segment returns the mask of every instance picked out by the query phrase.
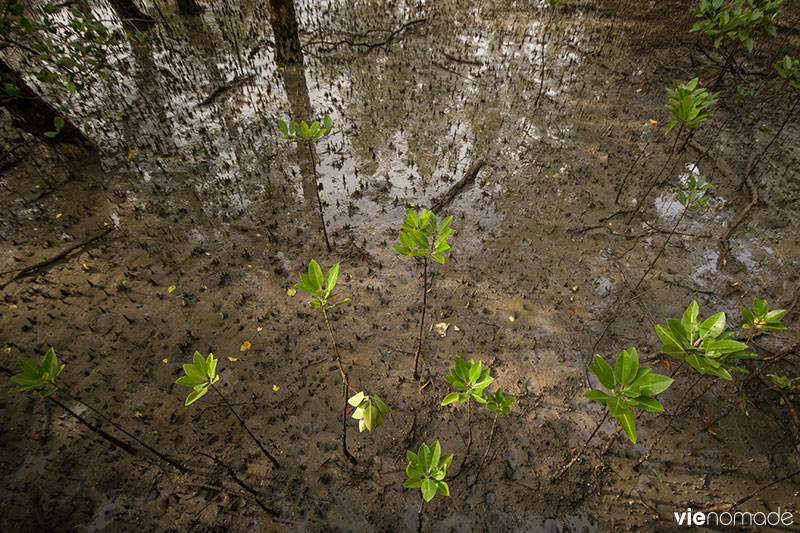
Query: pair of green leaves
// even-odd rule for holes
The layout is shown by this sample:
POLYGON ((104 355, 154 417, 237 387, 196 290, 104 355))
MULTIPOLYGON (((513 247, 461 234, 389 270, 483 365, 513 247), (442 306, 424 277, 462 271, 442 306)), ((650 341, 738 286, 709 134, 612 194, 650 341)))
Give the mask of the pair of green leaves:
POLYGON ((431 258, 439 263, 444 264, 444 256, 452 247, 447 241, 454 231, 449 227, 452 221, 452 216, 447 217, 438 224, 434 213, 423 208, 417 213, 410 209, 406 209, 406 216, 403 221, 399 235, 400 245, 391 245, 394 249, 404 257, 412 257, 431 258))
POLYGON ((752 310, 743 306, 739 306, 746 323, 741 326, 745 329, 768 331, 775 331, 788 329, 779 320, 786 314, 787 310, 782 309, 769 311, 767 301, 755 298, 752 310))
POLYGON ((675 84, 675 89, 666 89, 669 96, 667 107, 671 113, 672 119, 666 131, 667 135, 675 127, 680 124, 692 128, 696 128, 705 120, 713 114, 705 110, 717 101, 719 93, 709 93, 703 88, 697 88, 699 78, 694 78, 685 84, 675 84))
POLYGON ((314 121, 310 126, 304 121, 298 123, 291 119, 288 123, 282 120, 278 120, 278 127, 283 135, 283 139, 287 141, 300 141, 308 143, 314 143, 326 136, 337 133, 340 131, 332 132, 333 124, 330 117, 327 113, 323 118, 322 122, 314 121))
POLYGON ((678 200, 685 208, 699 208, 704 207, 708 200, 704 193, 713 187, 711 183, 706 181, 706 176, 704 175, 697 177, 690 173, 686 183, 679 188, 676 188, 678 200))
POLYGON ((699 19, 693 26, 690 32, 702 31, 706 36, 714 39, 714 47, 718 48, 725 38, 741 42, 748 52, 752 53, 755 37, 776 36, 776 28, 773 23, 781 13, 780 8, 784 0, 700 0, 698 8, 694 10, 695 17, 699 19))
POLYGON ((362 391, 349 398, 348 403, 355 408, 352 417, 359 421, 359 432, 366 430, 371 431, 376 427, 384 423, 384 417, 389 411, 389 407, 376 395, 368 396, 362 391))
POLYGON ((301 282, 296 284, 295 287, 311 295, 314 298, 309 303, 310 307, 315 308, 319 307, 332 308, 350 301, 350 298, 346 298, 332 305, 328 305, 328 300, 335 298, 337 294, 332 292, 338 280, 339 264, 335 264, 327 273, 323 275, 321 268, 317 262, 312 259, 309 264, 308 269, 308 274, 300 273, 301 282))
POLYGON ((18 392, 30 390, 39 390, 40 397, 44 398, 58 390, 55 381, 64 369, 65 365, 63 364, 59 366, 54 349, 50 347, 40 364, 27 357, 19 357, 18 361, 23 372, 10 377, 12 381, 17 384, 10 392, 18 392))
POLYGON ((678 359, 685 360, 700 373, 714 375, 726 380, 731 380, 730 370, 747 372, 747 370, 733 363, 741 359, 752 358, 756 355, 746 351, 747 344, 734 340, 732 332, 725 329, 726 319, 724 311, 717 313, 705 320, 700 319, 698 303, 694 300, 684 313, 680 321, 676 319, 667 319, 667 325, 656 325, 656 331, 663 344, 661 351, 678 359))
POLYGON ((650 368, 640 367, 636 348, 631 348, 621 352, 615 364, 614 370, 600 355, 594 354, 594 364, 589 366, 589 370, 596 375, 599 382, 610 394, 594 389, 584 393, 587 398, 606 406, 612 415, 617 419, 625 433, 632 442, 636 442, 635 416, 632 407, 654 412, 662 412, 665 408, 653 397, 668 388, 673 382, 673 378, 653 373, 650 368))
POLYGON ((496 413, 496 415, 504 415, 510 413, 510 405, 515 401, 515 397, 511 396, 505 396, 503 389, 500 386, 497 391, 493 394, 485 391, 485 397, 487 401, 487 409, 496 413))
POLYGON ((427 502, 431 501, 437 493, 449 497, 449 487, 444 480, 447 468, 452 462, 453 454, 441 455, 440 443, 436 441, 429 448, 424 442, 416 453, 407 450, 408 465, 406 471, 408 479, 404 483, 404 488, 421 488, 423 499, 427 502))
POLYGON ((193 364, 184 364, 183 369, 186 375, 175 381, 178 384, 191 387, 194 389, 186 398, 185 405, 189 405, 205 395, 209 387, 218 381, 219 377, 216 373, 216 366, 218 361, 214 358, 213 353, 209 353, 208 357, 204 358, 199 352, 195 351, 193 358, 193 364))
POLYGON ((791 59, 787 54, 781 63, 777 63, 773 65, 779 76, 787 81, 793 88, 800 89, 800 61, 791 59))
POLYGON ((454 387, 462 392, 453 392, 448 394, 440 404, 444 406, 456 402, 466 402, 472 399, 480 403, 488 403, 484 393, 484 389, 495 380, 490 375, 490 368, 482 368, 482 361, 475 361, 471 360, 467 362, 460 357, 456 355, 454 367, 450 368, 450 375, 443 378, 454 387))

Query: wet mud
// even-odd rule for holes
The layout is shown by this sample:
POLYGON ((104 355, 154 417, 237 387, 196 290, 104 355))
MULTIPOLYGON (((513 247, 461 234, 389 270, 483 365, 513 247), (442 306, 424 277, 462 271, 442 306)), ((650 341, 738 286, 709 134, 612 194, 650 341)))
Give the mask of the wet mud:
MULTIPOLYGON (((668 531, 678 529, 673 513, 730 503, 798 468, 797 397, 748 387, 747 415, 738 408, 707 432, 702 428, 735 401, 741 377, 714 386, 674 423, 649 461, 634 468, 667 419, 649 412, 638 420, 639 443, 622 438, 601 454, 617 423, 605 422, 582 459, 558 479, 554 476, 588 437, 604 412, 584 398, 592 353, 611 358, 632 345, 662 375, 678 366, 660 355, 655 329, 696 299, 704 316, 724 310, 732 326, 742 325, 739 307, 758 297, 786 310, 788 330, 754 338, 758 355, 766 358, 797 341, 800 240, 799 122, 793 118, 752 173, 759 200, 725 242, 724 256, 718 240, 752 198, 743 177, 750 154, 762 151, 786 117, 792 94, 765 73, 776 57, 800 52, 797 5, 787 5, 775 40, 760 41, 737 75, 723 79, 720 105, 681 154, 670 154, 665 88, 696 75, 707 84, 722 66, 706 40, 690 33, 692 2, 568 2, 548 23, 546 6, 512 2, 302 2, 297 5, 305 66, 277 68, 267 6, 256 2, 202 2, 203 14, 183 18, 165 2, 141 3, 155 20, 148 43, 125 49, 137 75, 98 83, 97 95, 79 104, 101 153, 75 161, 26 138, 2 117, 6 165, 0 177, 4 192, 0 213, 0 340, 2 369, 15 372, 17 356, 39 358, 52 346, 65 364, 64 387, 147 443, 190 467, 182 474, 146 452, 131 457, 36 395, 1 393, 2 431, 0 526, 4 531, 415 531, 420 491, 404 489, 406 450, 439 440, 445 453, 455 453, 449 495, 424 506, 423 531, 668 531), (322 319, 293 286, 312 257, 325 269, 340 262, 338 293, 353 300, 331 314, 352 387, 379 395, 392 408, 384 426, 361 434, 348 425, 352 465, 340 455, 341 382, 322 319), (420 309, 421 271, 392 250, 405 209, 436 204, 439 216, 453 215, 453 252, 432 270, 419 382, 411 376, 420 309), (509 415, 499 418, 486 467, 477 471, 493 418, 486 409, 474 410, 471 463, 457 473, 467 443, 467 411, 439 405, 451 387, 443 380, 456 355, 483 361, 503 390, 517 398, 509 415), (174 384, 195 350, 219 356, 220 389, 282 466, 275 470, 220 402, 210 394, 185 408, 186 389, 174 384), (316 145, 320 190, 333 251, 324 249, 308 150, 279 140, 277 119, 320 117, 327 112, 341 131, 316 145), (672 190, 691 171, 707 175, 715 185, 707 208, 687 214, 634 296, 631 290, 658 254, 681 210, 672 190), (635 203, 669 156, 677 161, 641 207, 635 203), (759 99, 737 98, 736 84, 762 87, 759 99), (626 225, 626 214, 639 206, 642 214, 626 225)), ((773 485, 740 507, 749 512, 789 511, 800 524, 799 478, 773 485)), ((683 369, 660 399, 670 414, 695 378, 683 369)), ((774 367, 776 374, 798 376, 796 356, 774 367)), ((114 16, 102 2, 88 2, 101 15, 114 16)), ((71 408, 89 417, 77 401, 61 398, 71 408)))

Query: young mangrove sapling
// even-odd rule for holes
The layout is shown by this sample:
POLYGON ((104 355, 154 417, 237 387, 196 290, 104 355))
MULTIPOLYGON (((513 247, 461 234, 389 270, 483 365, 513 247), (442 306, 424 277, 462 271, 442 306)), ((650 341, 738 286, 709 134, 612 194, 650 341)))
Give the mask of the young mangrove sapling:
POLYGON ((428 260, 432 259, 440 264, 444 264, 444 256, 452 247, 447 241, 454 231, 449 227, 453 217, 449 216, 439 223, 433 212, 423 209, 418 213, 406 208, 406 216, 403 221, 399 235, 400 244, 391 246, 404 257, 413 257, 423 263, 423 296, 418 339, 414 362, 413 374, 415 379, 419 379, 418 365, 421 349, 428 288, 428 260))
POLYGON ((279 468, 279 463, 266 449, 259 439, 254 435, 243 420, 221 392, 215 385, 221 377, 215 372, 218 360, 214 358, 213 353, 209 353, 208 357, 204 358, 199 352, 195 351, 193 357, 193 363, 183 365, 183 369, 186 375, 179 378, 175 383, 190 387, 194 389, 187 397, 185 401, 186 406, 190 405, 205 395, 209 388, 214 390, 228 408, 245 431, 258 446, 268 460, 272 463, 275 468, 279 468))
POLYGON ((312 259, 309 264, 307 274, 300 273, 301 282, 296 284, 295 287, 309 294, 313 297, 309 304, 310 308, 320 308, 331 340, 335 358, 343 381, 343 398, 344 412, 342 418, 342 451, 345 457, 354 463, 355 459, 347 449, 347 435, 346 414, 349 384, 348 377, 342 364, 335 333, 328 316, 328 311, 338 306, 351 301, 348 297, 335 303, 331 303, 338 295, 332 292, 337 282, 339 270, 339 263, 335 264, 324 276, 318 263, 312 259))

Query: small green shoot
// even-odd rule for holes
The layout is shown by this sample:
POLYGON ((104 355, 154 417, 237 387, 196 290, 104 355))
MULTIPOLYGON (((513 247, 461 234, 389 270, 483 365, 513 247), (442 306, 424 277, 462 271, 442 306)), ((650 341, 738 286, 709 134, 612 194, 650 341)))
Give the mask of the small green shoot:
POLYGON ((436 441, 429 448, 424 442, 416 453, 407 450, 408 465, 406 471, 408 479, 404 483, 404 488, 420 488, 425 502, 430 502, 436 495, 449 496, 449 487, 445 481, 446 471, 453 458, 453 454, 441 455, 440 443, 436 441))
POLYGON ((471 401, 474 400, 480 403, 488 403, 483 390, 495 380, 490 375, 490 368, 482 368, 482 362, 471 360, 467 362, 457 355, 454 366, 450 369, 450 374, 444 378, 447 382, 460 391, 448 393, 440 405, 445 406, 455 402, 462 403, 467 402, 468 426, 468 441, 463 463, 467 461, 472 442, 471 421, 471 401))
POLYGON ((636 434, 634 408, 655 412, 661 412, 665 409, 654 397, 668 388, 674 380, 666 376, 652 373, 650 368, 640 367, 636 348, 631 348, 621 352, 613 369, 601 356, 594 354, 594 364, 589 366, 589 370, 595 375, 600 383, 610 394, 600 390, 594 389, 585 393, 586 397, 607 407, 610 413, 617 419, 626 435, 632 442, 636 443, 636 434))
POLYGON ((773 65, 779 76, 787 81, 793 88, 800 89, 800 61, 792 59, 790 56, 786 55, 781 63, 777 63, 773 65))
POLYGON ((678 200, 686 209, 693 208, 703 208, 706 204, 709 198, 704 193, 713 187, 711 183, 706 181, 706 175, 696 177, 691 172, 686 182, 680 188, 676 188, 678 200))
POLYGON ((199 352, 195 351, 193 358, 193 364, 184 364, 183 369, 186 375, 179 378, 175 383, 190 387, 194 389, 187 397, 184 404, 188 406, 206 394, 209 388, 221 378, 216 373, 216 367, 218 360, 214 359, 213 353, 209 353, 208 357, 204 358, 199 352))
POLYGON ((349 398, 348 403, 355 408, 351 417, 359 421, 359 431, 363 432, 364 430, 371 431, 376 427, 383 424, 385 415, 389 412, 388 406, 376 395, 368 396, 362 391, 349 398))
POLYGON ((505 396, 504 390, 500 386, 494 394, 487 392, 484 393, 487 401, 486 407, 490 411, 494 412, 495 414, 486 449, 481 464, 481 469, 484 464, 490 451, 494 433, 498 417, 510 413, 510 405, 515 401, 515 397, 511 396, 505 396))
POLYGON ((713 114, 705 110, 717 102, 719 93, 709 93, 703 88, 697 88, 699 78, 694 78, 685 84, 675 84, 674 89, 666 89, 669 96, 667 107, 671 113, 672 119, 666 131, 668 135, 676 126, 680 125, 692 128, 696 128, 713 114))
POLYGON ((735 364, 738 360, 755 357, 755 354, 746 351, 748 344, 733 340, 733 332, 725 330, 726 318, 723 312, 716 313, 704 321, 700 318, 698 305, 694 300, 684 313, 680 321, 675 319, 668 319, 666 325, 656 325, 656 331, 663 344, 661 352, 687 362, 701 374, 710 374, 726 380, 732 380, 729 371, 748 372, 744 368, 735 364))
POLYGON ((30 390, 39 390, 40 397, 45 398, 59 389, 55 382, 65 367, 64 363, 59 366, 54 349, 50 347, 40 364, 27 357, 19 357, 18 361, 23 372, 10 377, 12 381, 17 384, 10 392, 20 392, 30 390))
POLYGON ((295 287, 311 295, 313 298, 309 303, 310 308, 323 308, 323 312, 330 309, 351 301, 351 298, 346 298, 330 305, 329 301, 336 298, 337 294, 332 292, 338 280, 339 264, 335 264, 324 276, 318 263, 312 259, 309 264, 308 269, 308 274, 300 273, 301 282, 295 284, 295 287))
POLYGON ((719 48, 725 38, 740 42, 751 54, 753 50, 754 39, 759 36, 763 37, 776 35, 775 21, 781 13, 780 8, 784 0, 700 0, 698 7, 694 12, 695 17, 699 19, 689 32, 700 31, 713 40, 714 48, 719 48))
POLYGON ((776 331, 788 329, 779 320, 788 312, 785 309, 769 310, 767 301, 755 298, 753 308, 749 309, 744 306, 740 306, 740 310, 746 322, 741 328, 752 330, 751 337, 756 330, 767 331, 776 331))

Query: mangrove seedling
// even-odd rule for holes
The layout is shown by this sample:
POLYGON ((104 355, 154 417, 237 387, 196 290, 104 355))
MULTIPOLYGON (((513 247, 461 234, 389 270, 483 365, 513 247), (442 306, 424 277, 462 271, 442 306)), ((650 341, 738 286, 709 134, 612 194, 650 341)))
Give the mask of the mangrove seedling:
POLYGON ((421 524, 423 504, 432 500, 436 495, 449 496, 449 488, 445 480, 447 469, 453 459, 453 454, 441 455, 440 443, 436 441, 429 448, 425 443, 421 444, 417 453, 407 450, 408 465, 406 471, 408 479, 404 483, 404 488, 421 488, 422 497, 418 513, 418 522, 417 531, 421 531, 421 524))
POLYGON ((471 420, 471 401, 474 400, 480 403, 488 403, 483 390, 494 381, 490 374, 490 369, 482 367, 481 361, 470 360, 468 363, 456 355, 454 366, 450 370, 450 374, 443 379, 460 391, 448 393, 440 405, 445 406, 455 402, 467 402, 468 424, 468 443, 464 459, 466 463, 472 443, 471 420))
POLYGON ((360 432, 366 431, 372 431, 376 426, 383 425, 385 416, 389 411, 388 406, 376 395, 367 396, 363 391, 354 395, 348 399, 348 404, 355 408, 351 418, 358 420, 360 432))
POLYGON ((310 126, 304 121, 298 123, 291 119, 288 123, 282 120, 278 120, 278 127, 282 135, 282 140, 304 143, 308 149, 312 168, 315 189, 318 205, 321 223, 327 250, 330 253, 332 249, 328 237, 324 216, 324 211, 319 192, 319 185, 315 159, 314 154, 314 145, 321 139, 333 134, 338 133, 343 130, 332 131, 333 125, 330 115, 326 114, 323 118, 321 123, 315 120, 310 126))
POLYGON ((342 451, 345 457, 354 463, 355 459, 347 449, 347 422, 346 412, 348 401, 349 380, 342 363, 334 330, 328 316, 328 310, 351 301, 349 297, 334 303, 331 302, 336 299, 337 294, 332 292, 337 282, 339 270, 339 263, 335 264, 324 276, 318 263, 312 259, 309 264, 307 274, 300 273, 301 282, 296 284, 295 287, 311 295, 312 299, 308 305, 312 308, 320 308, 331 340, 335 358, 343 381, 343 398, 344 412, 342 418, 342 451))
POLYGON ((488 456, 490 450, 495 429, 498 417, 502 415, 507 415, 510 411, 510 405, 515 401, 515 397, 511 396, 505 396, 503 389, 500 386, 497 391, 493 394, 485 391, 485 397, 487 401, 487 409, 494 412, 495 414, 490 433, 487 446, 479 470, 482 468, 488 456))
POLYGON ((747 341, 748 345, 750 340, 756 331, 778 331, 788 329, 779 321, 788 311, 784 309, 770 310, 766 301, 755 297, 753 307, 751 310, 744 306, 739 306, 746 323, 741 327, 752 331, 747 341))
POLYGON ((17 385, 9 392, 18 392, 36 390, 42 398, 57 405, 83 425, 98 435, 131 455, 138 455, 139 450, 133 446, 113 436, 85 419, 54 397, 54 393, 58 392, 73 401, 80 404, 119 431, 135 441, 165 462, 184 473, 189 470, 177 461, 168 457, 122 427, 106 415, 85 402, 69 393, 63 386, 55 384, 57 379, 65 368, 65 364, 59 364, 55 351, 52 347, 47 351, 40 364, 27 357, 17 358, 23 373, 14 375, 10 379, 17 385))
POLYGON ((229 409, 239 423, 275 468, 279 468, 279 463, 266 449, 259 439, 254 435, 243 420, 221 392, 215 385, 219 381, 220 377, 216 372, 218 360, 214 358, 213 353, 209 353, 206 359, 196 350, 193 356, 193 363, 183 365, 184 375, 176 380, 177 384, 193 388, 192 392, 188 395, 185 401, 186 406, 190 405, 205 395, 209 388, 215 391, 229 409))
POLYGON ((406 216, 403 221, 399 235, 400 244, 391 245, 394 249, 404 257, 412 257, 423 263, 423 296, 418 339, 414 362, 413 375, 415 379, 419 379, 418 365, 421 349, 428 288, 428 261, 431 259, 441 264, 445 262, 445 255, 452 247, 447 241, 454 231, 449 227, 453 217, 449 216, 439 222, 433 212, 423 209, 418 213, 406 208, 406 216))
POLYGON ((693 11, 697 20, 689 32, 701 32, 713 40, 713 47, 718 49, 725 39, 741 42, 748 52, 752 53, 755 37, 776 36, 775 21, 781 13, 780 8, 784 0, 700 0, 698 7, 693 11))
POLYGON ((726 380, 732 380, 729 371, 748 371, 736 364, 738 360, 755 357, 752 353, 746 351, 748 344, 733 340, 733 333, 725 330, 726 319, 724 311, 717 313, 705 320, 700 319, 698 303, 694 300, 683 314, 681 320, 668 319, 666 325, 656 325, 656 332, 663 344, 661 352, 679 359, 682 363, 687 362, 701 374, 710 374, 726 380))
POLYGON ((600 355, 594 354, 594 363, 588 367, 605 390, 593 389, 585 393, 586 398, 604 405, 608 409, 581 449, 561 470, 556 477, 562 476, 581 456, 610 413, 616 418, 625 434, 632 442, 636 442, 636 433, 634 408, 654 412, 663 412, 664 408, 654 397, 667 389, 673 382, 672 378, 652 372, 650 368, 640 366, 637 351, 634 347, 621 351, 613 369, 600 355))
POLYGON ((671 115, 671 120, 665 133, 667 136, 678 125, 678 131, 670 152, 661 168, 642 197, 637 201, 636 207, 627 220, 629 224, 644 202, 660 179, 675 154, 675 149, 684 127, 689 128, 690 132, 685 138, 681 149, 677 152, 682 153, 696 129, 713 114, 707 109, 717 102, 719 93, 710 93, 703 88, 698 88, 699 79, 695 77, 685 84, 676 83, 674 89, 667 89, 668 97, 667 107, 671 115))

